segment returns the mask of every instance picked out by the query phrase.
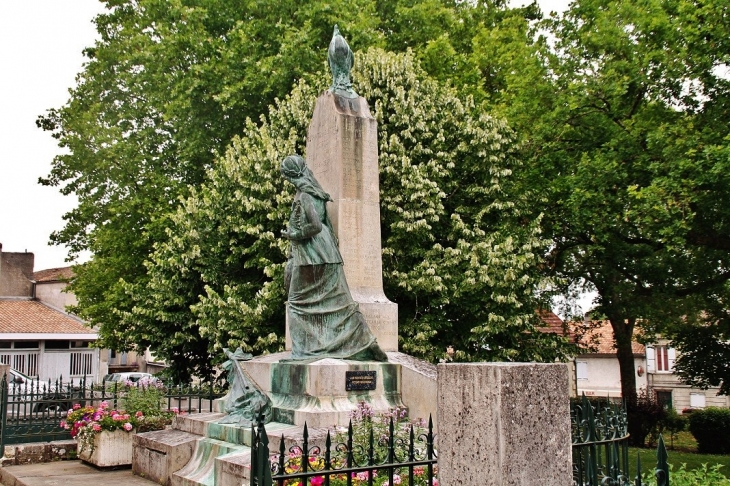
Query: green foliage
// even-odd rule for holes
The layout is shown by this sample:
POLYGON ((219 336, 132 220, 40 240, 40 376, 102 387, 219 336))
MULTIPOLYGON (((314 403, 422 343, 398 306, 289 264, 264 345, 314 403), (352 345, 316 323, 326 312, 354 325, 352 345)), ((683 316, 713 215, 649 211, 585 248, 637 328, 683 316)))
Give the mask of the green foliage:
MULTIPOLYGON (((596 311, 607 316, 613 327, 620 366, 623 396, 630 399, 637 387, 630 342, 638 325, 648 337, 656 330, 669 335, 676 329, 700 324, 703 316, 713 316, 705 325, 723 317, 727 304, 730 233, 728 207, 730 127, 724 122, 730 102, 730 83, 719 75, 730 56, 726 39, 729 27, 718 0, 622 2, 606 0, 578 0, 565 12, 532 25, 517 16, 489 31, 482 31, 476 40, 485 47, 483 56, 476 59, 486 82, 502 90, 488 99, 489 106, 505 116, 520 137, 525 170, 519 174, 524 192, 535 195, 534 215, 542 214, 543 235, 553 240, 544 268, 566 285, 565 294, 584 289, 597 290, 596 311), (699 38, 713 39, 713 50, 699 38)), ((687 374, 701 373, 710 362, 698 363, 687 374)))
POLYGON ((682 351, 675 362, 675 371, 684 381, 692 386, 704 389, 711 387, 720 387, 719 394, 730 395, 730 370, 727 365, 730 361, 730 320, 724 318, 724 299, 709 303, 712 310, 703 315, 704 319, 697 325, 691 326, 681 326, 674 334, 672 344, 682 351))
MULTIPOLYGON (((688 470, 685 464, 682 464, 679 469, 675 471, 670 465, 670 484, 673 486, 730 486, 730 479, 723 474, 722 465, 716 464, 710 467, 706 464, 702 464, 700 468, 688 470)), ((646 473, 642 480, 642 484, 649 486, 656 486, 657 482, 653 473, 646 473)))
POLYGON ((668 434, 670 438, 670 450, 674 450, 674 442, 680 432, 686 431, 688 424, 688 420, 687 416, 679 414, 674 408, 667 408, 665 415, 659 423, 657 429, 656 438, 652 436, 650 440, 652 444, 656 442, 659 434, 665 436, 668 434))
POLYGON ((122 408, 131 414, 139 412, 146 416, 151 415, 158 415, 162 413, 162 405, 164 400, 165 394, 164 388, 161 384, 157 386, 153 383, 138 382, 125 388, 127 389, 122 399, 122 408))
POLYGON ((694 411, 689 417, 689 430, 698 442, 698 450, 700 453, 717 454, 730 454, 730 409, 713 407, 709 407, 705 409, 694 411))
MULTIPOLYGON (((711 470, 719 466, 719 472, 727 477, 730 470, 730 456, 709 455, 677 450, 668 452, 668 461, 671 469, 676 472, 682 468, 689 472, 706 468, 711 470)), ((657 457, 655 448, 629 448, 630 464, 632 462, 631 473, 631 477, 635 476, 635 463, 636 465, 637 455, 641 462, 643 471, 648 471, 655 466, 657 457)), ((687 433, 692 441, 691 434, 687 433)))

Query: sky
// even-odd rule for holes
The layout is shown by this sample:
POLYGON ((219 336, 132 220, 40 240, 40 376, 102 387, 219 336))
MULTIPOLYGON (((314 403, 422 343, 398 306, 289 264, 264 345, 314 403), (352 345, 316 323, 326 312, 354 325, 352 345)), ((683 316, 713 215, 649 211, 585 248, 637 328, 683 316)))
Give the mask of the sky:
MULTIPOLYGON (((61 195, 58 188, 42 186, 36 181, 49 174, 53 158, 61 151, 50 134, 36 127, 35 120, 49 109, 62 107, 69 98, 69 89, 75 85, 75 77, 82 69, 84 61, 82 50, 94 43, 97 38, 92 19, 104 10, 104 5, 97 0, 1 0, 0 5, 0 64, 2 71, 0 78, 0 242, 6 252, 30 252, 35 253, 35 270, 66 266, 67 248, 49 245, 49 234, 64 227, 63 214, 75 207, 75 197, 61 195)), ((544 11, 562 10, 567 6, 568 0, 538 0, 544 11)), ((512 0, 514 5, 529 3, 525 0, 512 0)))
POLYGON ((81 71, 84 60, 82 50, 96 40, 96 31, 91 21, 95 15, 103 11, 103 5, 96 0, 2 0, 0 4, 0 64, 2 71, 0 78, 0 240, 4 251, 35 253, 35 270, 66 266, 67 249, 48 245, 50 232, 63 228, 62 214, 75 207, 74 197, 61 195, 57 188, 42 186, 37 183, 39 177, 48 176, 54 156, 60 152, 55 139, 34 125, 36 118, 50 108, 63 106, 69 97, 69 88, 74 86, 76 74, 81 71))

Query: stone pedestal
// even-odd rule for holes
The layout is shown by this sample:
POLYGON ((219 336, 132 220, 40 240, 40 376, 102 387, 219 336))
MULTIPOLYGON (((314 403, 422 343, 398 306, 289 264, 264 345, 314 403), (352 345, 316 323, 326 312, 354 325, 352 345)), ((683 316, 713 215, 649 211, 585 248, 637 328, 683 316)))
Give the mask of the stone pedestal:
POLYGON ((439 474, 439 483, 447 485, 523 485, 564 486, 572 483, 571 434, 569 403, 569 377, 567 364, 504 363, 476 363, 472 364, 438 364, 438 372, 439 474))
POLYGON ((279 353, 272 355, 264 356, 242 363, 246 370, 259 387, 271 398, 273 406, 273 421, 301 426, 306 422, 309 427, 347 426, 352 411, 356 409, 359 403, 365 401, 376 412, 386 412, 393 408, 404 406, 400 392, 401 384, 401 365, 393 363, 352 361, 327 358, 313 361, 299 362, 285 361, 291 353, 279 353), (346 391, 347 372, 375 371, 375 390, 346 391))
POLYGON ((361 97, 350 99, 326 92, 318 98, 308 132, 306 155, 308 165, 323 188, 333 199, 327 209, 339 242, 339 248, 344 261, 344 270, 353 299, 360 304, 360 309, 383 351, 398 351, 398 322, 397 305, 389 301, 383 292, 382 271, 382 257, 380 219, 377 123, 370 113, 366 100, 361 97))

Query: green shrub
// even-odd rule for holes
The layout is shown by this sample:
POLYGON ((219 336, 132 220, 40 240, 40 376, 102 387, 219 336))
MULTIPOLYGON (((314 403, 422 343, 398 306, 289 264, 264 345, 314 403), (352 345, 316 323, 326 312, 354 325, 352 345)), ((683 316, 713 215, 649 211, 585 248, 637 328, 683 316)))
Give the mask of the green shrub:
POLYGON ((670 436, 670 449, 674 449, 674 441, 679 433, 687 429, 688 420, 687 416, 679 415, 675 409, 668 408, 665 415, 660 421, 656 433, 652 432, 650 439, 650 444, 655 444, 658 438, 658 435, 661 434, 665 437, 670 436))
POLYGON ((712 454, 730 454, 730 409, 712 407, 702 410, 698 410, 692 413, 689 417, 689 430, 698 442, 698 452, 712 454))
MULTIPOLYGON (((707 464, 703 464, 701 468, 687 471, 684 463, 679 470, 670 472, 670 482, 671 486, 730 486, 730 479, 723 475, 721 471, 722 465, 717 464, 708 468, 707 464)), ((652 473, 646 473, 643 477, 642 484, 646 486, 656 486, 657 482, 652 473)))

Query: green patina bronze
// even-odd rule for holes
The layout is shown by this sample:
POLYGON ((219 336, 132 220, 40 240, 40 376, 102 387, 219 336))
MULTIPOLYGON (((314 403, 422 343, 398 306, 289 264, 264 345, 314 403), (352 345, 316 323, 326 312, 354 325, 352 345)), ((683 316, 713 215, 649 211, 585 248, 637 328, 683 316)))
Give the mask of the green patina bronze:
POLYGON ((292 360, 303 360, 326 357, 362 361, 387 361, 387 357, 378 344, 359 309, 359 305, 352 299, 345 277, 342 260, 333 228, 327 213, 326 203, 332 199, 321 187, 301 156, 292 155, 285 158, 281 165, 282 176, 297 188, 287 229, 282 231, 283 236, 290 240, 290 254, 286 270, 285 282, 288 294, 287 314, 292 342, 292 360))
POLYGON ((224 370, 228 372, 229 393, 225 398, 225 411, 227 415, 220 420, 220 424, 232 424, 249 426, 258 422, 259 417, 263 417, 265 422, 271 421, 271 401, 258 387, 240 363, 252 359, 252 355, 245 353, 239 347, 233 354, 227 349, 223 349, 228 359, 223 365, 224 370))
POLYGON ((358 94, 353 90, 350 75, 351 70, 354 64, 354 56, 352 51, 344 38, 340 33, 337 25, 335 25, 332 39, 328 49, 328 63, 333 77, 333 81, 329 91, 340 96, 348 98, 357 98, 358 94))

